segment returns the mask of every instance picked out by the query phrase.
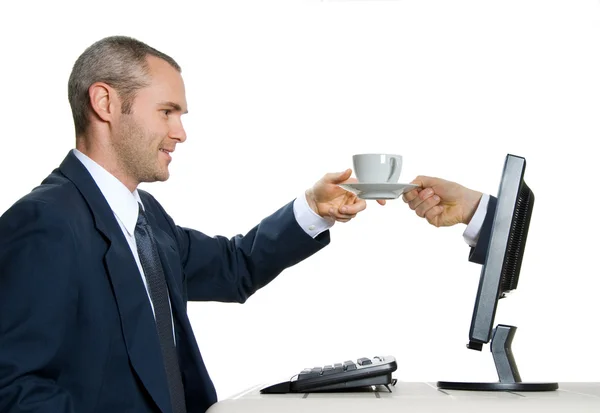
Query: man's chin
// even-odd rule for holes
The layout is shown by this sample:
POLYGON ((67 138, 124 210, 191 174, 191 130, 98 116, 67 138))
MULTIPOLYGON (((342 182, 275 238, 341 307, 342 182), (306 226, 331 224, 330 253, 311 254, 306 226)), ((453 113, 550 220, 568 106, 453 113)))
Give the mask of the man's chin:
POLYGON ((161 174, 156 177, 156 181, 160 182, 164 182, 168 180, 170 176, 170 173, 168 171, 165 173, 161 174))
POLYGON ((148 183, 157 182, 164 182, 168 180, 171 174, 167 171, 166 173, 160 173, 155 175, 151 177, 148 177, 144 179, 140 180, 140 182, 148 183))
POLYGON ((160 165, 156 168, 155 173, 154 180, 159 182, 163 182, 167 180, 170 176, 170 173, 168 168, 168 164, 166 165, 160 165))

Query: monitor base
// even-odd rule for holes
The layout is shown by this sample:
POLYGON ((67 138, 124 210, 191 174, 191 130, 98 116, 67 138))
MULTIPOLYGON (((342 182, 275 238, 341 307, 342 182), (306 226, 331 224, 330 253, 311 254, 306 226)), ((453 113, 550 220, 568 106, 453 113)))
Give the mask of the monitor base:
POLYGON ((513 383, 504 383, 498 382, 492 383, 478 382, 453 382, 437 381, 437 387, 441 389, 454 390, 488 391, 515 391, 519 392, 532 391, 553 391, 558 389, 558 383, 553 383, 549 382, 545 383, 525 383, 521 382, 513 383))
MULTIPOLYGON (((451 382, 441 381, 437 382, 437 387, 441 389, 454 390, 487 391, 514 391, 519 392, 538 391, 553 391, 558 389, 558 383, 554 382, 541 382, 536 383, 532 382, 522 382, 511 348, 512 343, 517 327, 508 325, 498 324, 494 330, 491 341, 491 350, 499 379, 499 382, 451 382)), ((483 344, 481 341, 472 341, 468 344, 468 348, 481 351, 483 344)))

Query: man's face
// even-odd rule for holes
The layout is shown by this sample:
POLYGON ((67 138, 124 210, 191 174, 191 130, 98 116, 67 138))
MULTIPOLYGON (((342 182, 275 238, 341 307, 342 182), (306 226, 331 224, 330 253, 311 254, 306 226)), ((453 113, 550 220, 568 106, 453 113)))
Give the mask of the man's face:
POLYGON ((117 127, 117 133, 113 142, 122 169, 137 182, 143 182, 166 181, 169 176, 168 166, 171 160, 170 153, 174 151, 176 144, 185 141, 186 135, 181 120, 181 115, 188 112, 183 81, 180 73, 166 62, 149 55, 148 62, 150 67, 149 76, 150 85, 138 91, 133 103, 130 114, 122 114, 117 127))

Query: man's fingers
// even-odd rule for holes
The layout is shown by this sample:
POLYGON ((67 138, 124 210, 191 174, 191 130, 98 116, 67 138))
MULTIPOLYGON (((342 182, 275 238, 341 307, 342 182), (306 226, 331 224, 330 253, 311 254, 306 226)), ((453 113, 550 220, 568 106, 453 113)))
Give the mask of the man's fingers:
MULTIPOLYGON (((419 186, 403 195, 403 200, 408 203, 412 201, 415 197, 419 196, 423 196, 423 191, 429 189, 433 191, 433 187, 439 184, 441 180, 439 178, 435 178, 427 176, 418 176, 409 183, 414 184, 419 186)), ((423 200, 426 198, 422 198, 423 200)))
POLYGON ((418 197, 419 193, 422 189, 423 188, 416 188, 412 190, 403 194, 403 201, 406 203, 408 203, 417 197, 418 197))
POLYGON ((434 207, 438 205, 440 201, 440 199, 437 195, 433 195, 422 202, 419 205, 415 210, 416 214, 420 217, 425 217, 428 211, 429 211, 434 207))
POLYGON ((354 218, 358 213, 362 211, 366 208, 367 204, 365 200, 359 199, 354 195, 347 199, 346 203, 337 209, 331 207, 328 212, 330 216, 337 221, 346 222, 354 218))
POLYGON ((360 199, 356 199, 352 202, 354 203, 344 205, 340 207, 338 213, 342 215, 350 215, 354 216, 358 213, 364 210, 367 206, 367 204, 365 200, 360 199))
POLYGON ((344 214, 339 211, 340 210, 336 210, 332 207, 329 211, 329 216, 337 221, 344 222, 349 220, 355 217, 357 215, 355 214, 344 214))
POLYGON ((430 188, 426 188, 419 192, 418 196, 414 198, 410 201, 408 203, 410 208, 414 210, 416 210, 419 206, 422 203, 430 198, 434 195, 434 191, 430 188))
POLYGON ((442 214, 443 210, 444 210, 442 206, 438 205, 437 205, 428 210, 425 214, 425 217, 429 223, 437 227, 439 226, 439 221, 437 218, 442 214))

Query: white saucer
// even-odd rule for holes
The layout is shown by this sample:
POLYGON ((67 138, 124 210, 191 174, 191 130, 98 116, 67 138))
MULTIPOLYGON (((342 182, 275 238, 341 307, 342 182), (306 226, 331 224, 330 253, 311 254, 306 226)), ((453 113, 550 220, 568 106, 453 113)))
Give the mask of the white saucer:
POLYGON ((396 199, 403 194, 411 190, 419 187, 419 185, 412 184, 392 183, 346 183, 338 185, 348 191, 352 192, 362 199, 396 199))

